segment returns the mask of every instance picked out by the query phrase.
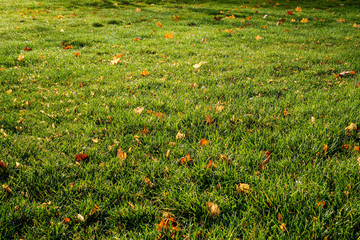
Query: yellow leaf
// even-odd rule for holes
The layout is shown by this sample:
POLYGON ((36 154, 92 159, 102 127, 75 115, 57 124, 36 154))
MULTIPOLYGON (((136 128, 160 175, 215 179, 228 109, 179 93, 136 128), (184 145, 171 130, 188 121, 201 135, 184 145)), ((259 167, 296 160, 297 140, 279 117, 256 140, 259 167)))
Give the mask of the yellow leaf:
POLYGON ((3 184, 2 187, 6 192, 11 193, 12 193, 12 190, 9 185, 3 184))
POLYGON ((148 187, 152 187, 153 185, 153 184, 149 178, 147 176, 145 179, 145 182, 148 187))
POLYGON ((358 130, 357 129, 357 125, 354 123, 350 123, 350 125, 344 129, 350 132, 358 130))
POLYGON ((138 107, 134 109, 134 111, 135 113, 140 115, 144 110, 144 107, 138 107))
POLYGON ((286 225, 287 224, 283 223, 278 227, 284 232, 288 232, 287 227, 286 229, 286 225))
POLYGON ((95 143, 98 143, 100 141, 96 138, 91 140, 95 143))
POLYGON ((17 60, 21 62, 22 61, 24 61, 24 56, 20 55, 19 55, 17 59, 17 60))
POLYGON ((120 147, 117 151, 117 157, 121 160, 125 160, 127 157, 127 155, 125 151, 124 153, 120 147))
POLYGON ((314 123, 316 122, 315 116, 314 118, 312 115, 311 120, 311 122, 314 123))
POLYGON ((308 23, 309 22, 308 18, 303 18, 301 21, 301 23, 308 23))
POLYGON ((209 141, 205 139, 201 139, 200 141, 200 145, 203 146, 205 146, 209 144, 209 141))
POLYGON ((81 53, 80 52, 76 52, 74 55, 77 57, 81 55, 81 53))
POLYGON ((224 106, 220 105, 215 107, 215 111, 220 112, 222 112, 224 108, 224 106))
POLYGON ((341 19, 336 19, 336 21, 341 23, 345 23, 347 21, 345 19, 339 18, 341 19))
POLYGON ((173 39, 174 37, 175 36, 171 33, 166 33, 164 37, 164 38, 169 39, 173 39))
POLYGON ((5 92, 7 94, 11 94, 12 93, 12 89, 10 89, 5 92))
POLYGON ((302 8, 300 7, 298 7, 294 10, 299 12, 302 11, 302 8))
POLYGON ((214 217, 220 215, 221 211, 218 205, 212 202, 207 202, 206 204, 207 210, 210 215, 214 217))
POLYGON ((326 154, 328 150, 328 145, 324 144, 324 145, 323 149, 326 154))
POLYGON ((257 35, 256 38, 256 40, 261 40, 263 38, 261 36, 257 35))
POLYGON ((236 188, 237 192, 242 193, 249 193, 249 192, 251 189, 249 185, 244 183, 240 183, 238 186, 236 183, 236 188))
POLYGON ((136 8, 135 11, 136 12, 141 12, 141 9, 140 8, 136 8))
POLYGON ((196 69, 199 69, 200 67, 206 63, 208 63, 206 61, 202 61, 197 64, 195 64, 192 66, 196 69))
POLYGON ((116 56, 112 59, 111 63, 112 65, 116 65, 117 64, 121 61, 121 56, 122 58, 123 54, 121 54, 116 56))
POLYGON ((162 28, 162 26, 161 22, 157 22, 157 26, 160 28, 162 28))
POLYGON ((289 20, 292 22, 293 22, 297 21, 294 19, 289 20))
POLYGON ((166 153, 166 158, 168 158, 170 154, 171 150, 169 148, 166 153))

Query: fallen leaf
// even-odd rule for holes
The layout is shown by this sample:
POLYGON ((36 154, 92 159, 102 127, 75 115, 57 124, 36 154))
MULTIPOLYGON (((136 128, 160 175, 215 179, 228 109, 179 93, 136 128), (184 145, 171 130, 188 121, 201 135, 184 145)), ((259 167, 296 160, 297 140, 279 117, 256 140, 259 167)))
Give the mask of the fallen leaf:
POLYGON ((298 7, 294 10, 298 12, 302 11, 302 8, 301 7, 298 7))
POLYGON ((220 160, 223 160, 227 162, 228 163, 232 162, 231 161, 228 157, 220 153, 219 156, 220 160))
POLYGON ((314 123, 316 122, 315 116, 314 118, 312 115, 311 120, 311 122, 314 123))
POLYGON ((308 18, 303 18, 301 21, 301 23, 308 23, 309 22, 308 18))
POLYGON ((179 21, 180 17, 181 16, 175 15, 173 17, 173 21, 179 21))
POLYGON ((150 179, 151 178, 146 177, 145 180, 145 182, 148 187, 152 187, 153 185, 153 184, 150 179))
POLYGON ((72 49, 73 49, 73 46, 69 45, 66 46, 62 48, 65 50, 72 49))
POLYGON ((261 40, 263 38, 261 36, 257 35, 256 38, 256 40, 261 40))
POLYGON ((360 147, 355 145, 354 146, 354 150, 360 153, 360 147))
POLYGON ((24 51, 31 51, 32 49, 28 47, 26 47, 25 46, 24 51))
POLYGON ((251 20, 251 16, 249 16, 245 18, 248 20, 251 20))
POLYGON ((166 33, 164 37, 166 39, 173 39, 174 37, 175 36, 171 33, 166 33))
MULTIPOLYGON (((168 216, 166 216, 171 214, 164 214, 164 217, 166 218, 162 218, 159 224, 157 224, 157 230, 159 231, 163 230, 167 230, 178 231, 177 222, 172 218, 171 218, 168 216)), ((174 239, 173 237, 172 239, 174 239)))
POLYGON ((11 193, 12 193, 12 190, 9 185, 3 184, 2 187, 6 192, 11 193))
POLYGON ((215 111, 218 112, 222 112, 224 108, 224 106, 223 105, 219 105, 215 107, 215 111))
POLYGON ((85 161, 89 159, 88 155, 86 154, 78 154, 74 156, 74 159, 79 162, 81 161, 85 161))
POLYGON ((324 144, 323 151, 324 149, 325 155, 327 153, 328 149, 328 145, 324 144))
POLYGON ((215 15, 214 20, 219 21, 223 18, 219 17, 216 17, 215 15))
POLYGON ((17 60, 21 62, 24 61, 24 56, 20 55, 19 55, 17 59, 17 60))
POLYGON ((351 124, 344 129, 348 131, 350 132, 357 131, 357 125, 354 123, 349 123, 351 124))
POLYGON ((215 217, 219 215, 220 215, 221 211, 218 205, 212 202, 207 202, 206 205, 208 213, 212 216, 215 217))
POLYGON ((213 163, 211 159, 208 164, 206 166, 207 169, 213 169, 217 166, 216 165, 214 162, 213 163))
POLYGON ((7 165, 5 164, 0 160, 0 167, 4 170, 8 169, 7 168, 7 165))
POLYGON ((147 76, 151 73, 147 70, 143 70, 141 73, 142 76, 147 76))
POLYGON ((142 134, 146 134, 150 133, 150 132, 145 126, 144 128, 141 132, 142 134))
POLYGON ((268 17, 268 14, 267 14, 263 16, 264 19, 268 17))
POLYGON ((199 69, 200 67, 206 63, 208 63, 206 61, 202 61, 197 64, 195 64, 192 66, 196 69, 199 69))
POLYGON ((244 183, 240 183, 238 186, 236 183, 236 189, 238 193, 249 193, 251 189, 249 185, 244 183))
POLYGON ((99 143, 99 139, 95 138, 93 139, 91 139, 93 143, 99 143))
POLYGON ((85 222, 85 218, 80 214, 78 214, 77 217, 80 221, 85 222))
POLYGON ((293 12, 292 11, 288 11, 286 15, 293 15, 293 12))
POLYGON ((141 9, 140 8, 136 8, 135 11, 136 12, 141 12, 141 9))
POLYGON ((12 89, 10 89, 5 92, 7 94, 11 94, 12 93, 12 89))
POLYGON ((287 224, 283 223, 278 227, 284 232, 288 232, 287 227, 286 229, 286 225, 287 224))
POLYGON ((290 113, 285 109, 284 108, 283 115, 284 117, 288 115, 290 115, 290 113))
POLYGON ((127 157, 127 153, 126 152, 122 152, 124 151, 120 148, 118 149, 117 150, 117 157, 121 160, 125 160, 127 157))
POLYGON ((347 21, 345 19, 339 18, 341 19, 336 19, 336 21, 341 23, 345 23, 347 21))
POLYGON ((258 168, 259 168, 259 169, 264 171, 266 166, 269 164, 271 157, 271 153, 270 151, 266 151, 265 154, 265 160, 261 161, 261 162, 258 168))
POLYGON ((69 218, 65 218, 63 219, 65 223, 67 223, 71 221, 69 218))
POLYGON ((74 55, 77 57, 78 57, 82 54, 80 52, 76 52, 74 55))
POLYGON ((135 41, 141 41, 142 40, 141 37, 136 37, 132 40, 135 41))
POLYGON ((186 165, 185 164, 193 162, 193 158, 192 160, 189 154, 186 155, 186 156, 179 159, 179 163, 181 163, 182 165, 186 165))
POLYGON ((208 41, 204 38, 202 38, 201 43, 206 43, 208 41))
POLYGON ((289 20, 292 22, 293 22, 297 21, 294 19, 289 20))
POLYGON ((336 77, 341 77, 349 75, 355 75, 355 71, 346 71, 342 72, 336 75, 336 77))
POLYGON ((283 217, 280 212, 278 212, 277 217, 279 222, 282 223, 283 221, 283 217))
POLYGON ((122 54, 115 56, 110 63, 113 65, 114 65, 118 64, 121 60, 121 57, 124 55, 122 54))
POLYGON ((167 159, 170 155, 171 150, 169 148, 166 153, 166 157, 167 159))
POLYGON ((161 22, 157 22, 157 24, 156 25, 160 28, 162 28, 162 26, 161 22))
POLYGON ((180 132, 180 129, 176 136, 176 139, 179 140, 184 139, 185 138, 185 134, 180 132))
POLYGON ((209 116, 205 116, 206 121, 208 125, 212 125, 214 122, 214 120, 209 116))
POLYGON ((134 211, 135 209, 134 205, 130 202, 128 202, 129 205, 134 211))
POLYGON ((209 144, 209 141, 205 139, 201 139, 200 141, 200 145, 203 146, 205 146, 209 144))
POLYGON ((135 113, 140 115, 144 110, 144 107, 138 107, 134 109, 134 111, 135 113))

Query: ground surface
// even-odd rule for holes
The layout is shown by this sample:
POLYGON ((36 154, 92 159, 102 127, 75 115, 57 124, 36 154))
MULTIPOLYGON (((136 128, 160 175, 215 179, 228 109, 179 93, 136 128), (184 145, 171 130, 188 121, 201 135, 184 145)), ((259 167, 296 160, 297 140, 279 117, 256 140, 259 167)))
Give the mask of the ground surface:
POLYGON ((359 164, 359 128, 360 12, 358 1, 252 1, 246 2, 152 1, 134 2, 102 0, 65 1, 19 1, 1 0, 0 55, 0 239, 61 239, 116 238, 151 239, 159 238, 218 239, 253 238, 354 239, 360 237, 359 164))

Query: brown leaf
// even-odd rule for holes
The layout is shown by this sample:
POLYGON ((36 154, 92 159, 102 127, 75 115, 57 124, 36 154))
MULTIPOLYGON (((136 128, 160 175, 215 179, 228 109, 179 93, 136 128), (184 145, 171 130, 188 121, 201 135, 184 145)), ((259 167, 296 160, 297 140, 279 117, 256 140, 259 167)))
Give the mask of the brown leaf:
POLYGON ((28 47, 26 47, 25 46, 24 51, 31 51, 32 49, 28 47))
POLYGON ((123 152, 123 151, 120 147, 117 151, 117 156, 120 160, 124 160, 128 157, 127 156, 126 152, 123 152))
POLYGON ((7 168, 7 165, 5 164, 0 160, 0 167, 4 170, 8 169, 7 168))
POLYGON ((265 154, 265 158, 266 156, 265 160, 260 163, 259 168, 259 169, 264 171, 266 166, 270 161, 271 157, 271 153, 270 151, 266 151, 265 154))
POLYGON ((279 211, 277 215, 277 216, 279 223, 282 223, 283 221, 283 217, 279 211))
POLYGON ((11 193, 12 193, 12 190, 9 185, 3 184, 2 187, 6 192, 11 193))
POLYGON ((212 216, 215 217, 219 215, 220 215, 221 211, 218 205, 212 202, 207 202, 206 205, 208 213, 212 216))
POLYGON ((231 163, 231 160, 226 156, 220 153, 219 156, 220 160, 223 160, 227 162, 227 163, 231 163))
POLYGON ((74 156, 74 159, 79 162, 81 161, 85 161, 89 159, 88 155, 86 154, 78 154, 74 156))
POLYGON ((146 177, 145 180, 145 182, 148 187, 152 187, 153 185, 153 184, 150 179, 151 178, 146 177))
POLYGON ((214 122, 214 120, 209 116, 205 116, 207 124, 210 125, 212 125, 214 122))

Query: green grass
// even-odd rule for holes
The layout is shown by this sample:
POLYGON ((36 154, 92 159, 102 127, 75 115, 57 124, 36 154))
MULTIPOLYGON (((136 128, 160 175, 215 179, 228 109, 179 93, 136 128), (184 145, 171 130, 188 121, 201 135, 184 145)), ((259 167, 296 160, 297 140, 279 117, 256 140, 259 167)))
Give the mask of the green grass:
POLYGON ((359 96, 360 40, 360 9, 357 1, 277 1, 222 2, 210 1, 168 1, 146 0, 142 2, 101 0, 71 1, 18 1, 2 0, 0 6, 2 21, 0 28, 0 159, 5 166, 0 171, 0 239, 101 239, 168 239, 279 239, 355 239, 360 237, 359 153, 356 149, 360 144, 359 96), (214 217, 207 209, 207 202, 214 202, 222 211, 214 217), (81 153, 90 156, 86 161, 76 162, 74 156, 81 153), (235 186, 247 183, 252 190, 242 192, 235 186), (180 159, 189 154, 193 162, 182 164, 180 159), (123 54, 118 65, 110 64, 114 57, 123 54), (119 148, 127 154, 126 160, 116 155, 119 148), (359 129, 352 131, 344 129, 353 122, 359 129), (335 76, 344 71, 356 71, 344 77, 335 76), (159 231, 158 226, 162 220, 169 224, 159 231), (258 166, 270 155, 269 161, 263 168, 258 166), (200 146, 201 139, 209 140, 209 145, 200 146), (197 69, 192 66, 202 61, 207 62, 197 69), (140 107, 145 108, 140 115, 133 110, 140 107), (179 131, 186 136, 182 139, 175 138, 179 131), (173 33, 174 39, 163 38, 168 33, 173 33), (170 223, 173 219, 178 226, 175 231, 170 223), (146 69, 150 75, 142 76, 146 69), (284 22, 276 26, 283 17, 284 22))

